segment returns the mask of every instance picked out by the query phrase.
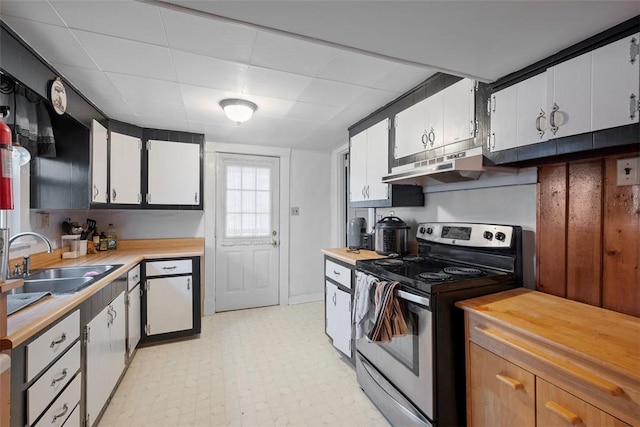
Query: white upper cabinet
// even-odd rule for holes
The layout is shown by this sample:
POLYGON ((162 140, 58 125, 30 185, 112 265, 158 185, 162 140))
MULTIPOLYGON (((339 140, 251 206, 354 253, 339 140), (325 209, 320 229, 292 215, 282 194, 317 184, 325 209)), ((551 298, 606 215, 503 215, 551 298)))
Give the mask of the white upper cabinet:
POLYGON ((517 84, 506 88, 495 93, 490 97, 488 106, 491 116, 491 132, 489 142, 491 151, 499 151, 517 146, 517 114, 516 105, 517 101, 516 97, 517 89, 517 84))
POLYGON ((382 179, 388 172, 389 152, 388 148, 389 138, 388 119, 384 119, 371 127, 351 137, 350 142, 350 202, 355 202, 388 199, 388 185, 382 183, 382 179))
POLYGON ((548 123, 549 112, 546 103, 546 87, 547 81, 545 73, 541 73, 517 84, 517 101, 516 105, 517 119, 517 145, 522 146, 545 141, 549 138, 548 123))
POLYGON ((108 141, 108 133, 107 129, 95 120, 92 120, 91 129, 91 203, 108 203, 107 175, 108 141))
POLYGON ((141 162, 142 142, 140 138, 133 137, 115 132, 111 132, 110 175, 110 202, 113 204, 129 204, 138 205, 142 203, 141 192, 141 162))
POLYGON ((551 132, 550 138, 556 138, 584 133, 591 131, 591 54, 587 53, 554 66, 547 70, 547 102, 549 114, 549 128, 551 132))
POLYGON ((147 204, 152 205, 179 205, 186 206, 191 205, 195 206, 199 205, 201 196, 200 191, 201 174, 200 169, 200 144, 167 141, 149 140, 147 144, 148 160, 148 185, 147 204))
POLYGON ((443 119, 444 133, 443 145, 453 143, 474 137, 475 133, 475 81, 465 78, 449 86, 442 91, 444 111, 443 119))
POLYGON ((597 49, 592 52, 591 118, 593 131, 636 123, 638 123, 638 110, 640 71, 640 55, 632 48, 640 43, 640 32, 633 35, 597 49))
POLYGON ((395 143, 394 158, 397 159, 424 151, 426 147, 423 143, 423 136, 426 132, 427 105, 428 98, 413 105, 402 111, 395 116, 395 143))
POLYGON ((442 90, 426 99, 426 121, 425 132, 421 137, 420 143, 423 148, 431 149, 443 146, 444 142, 444 96, 442 90))
POLYGON ((388 198, 388 184, 382 183, 383 177, 388 174, 388 164, 389 160, 388 155, 389 131, 388 126, 390 122, 386 119, 379 122, 367 130, 367 179, 368 183, 367 198, 371 200, 382 200, 388 198))

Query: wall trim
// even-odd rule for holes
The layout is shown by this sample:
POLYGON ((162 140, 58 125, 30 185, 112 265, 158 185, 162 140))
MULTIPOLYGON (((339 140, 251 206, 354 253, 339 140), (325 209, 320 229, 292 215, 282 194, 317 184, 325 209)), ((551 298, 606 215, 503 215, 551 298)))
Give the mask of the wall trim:
POLYGON ((335 149, 331 152, 331 217, 331 230, 334 230, 331 237, 332 247, 339 247, 345 244, 342 237, 346 235, 346 218, 342 218, 342 213, 346 209, 345 202, 345 196, 342 191, 345 187, 345 179, 342 174, 342 156, 349 152, 349 144, 347 143, 335 149))
POLYGON ((293 305, 313 302, 320 301, 324 301, 324 293, 315 293, 311 294, 308 294, 290 297, 289 300, 289 305, 293 305))

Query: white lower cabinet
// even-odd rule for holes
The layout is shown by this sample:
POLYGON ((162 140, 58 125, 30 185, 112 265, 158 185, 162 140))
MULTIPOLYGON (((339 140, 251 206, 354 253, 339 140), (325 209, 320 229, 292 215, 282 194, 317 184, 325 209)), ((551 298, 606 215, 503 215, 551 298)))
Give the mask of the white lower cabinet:
POLYGON ((137 346, 141 338, 141 291, 140 284, 137 284, 132 290, 128 292, 127 303, 128 324, 127 345, 127 352, 129 358, 137 346))
POLYGON ((333 283, 326 281, 325 285, 326 289, 325 297, 326 333, 332 338, 334 346, 348 357, 351 357, 351 294, 341 290, 333 283))
POLYGON ((193 328, 193 281, 191 276, 179 276, 175 277, 163 277, 147 279, 146 299, 147 309, 146 335, 154 335, 172 332, 188 330, 193 328))
POLYGON ((126 320, 125 311, 125 292, 122 292, 92 320, 86 326, 87 341, 86 348, 86 407, 87 427, 94 425, 97 418, 105 405, 116 385, 125 367, 126 320))

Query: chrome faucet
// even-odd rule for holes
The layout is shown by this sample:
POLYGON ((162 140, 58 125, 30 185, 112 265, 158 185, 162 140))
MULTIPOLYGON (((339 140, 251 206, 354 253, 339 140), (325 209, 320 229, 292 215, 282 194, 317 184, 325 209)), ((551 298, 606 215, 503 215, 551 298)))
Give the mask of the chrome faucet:
MULTIPOLYGON (((14 241, 21 237, 29 235, 32 236, 37 237, 44 241, 47 245, 48 249, 47 253, 52 253, 53 249, 51 241, 44 235, 40 233, 34 232, 22 232, 15 235, 8 240, 6 251, 8 260, 8 256, 11 245, 14 241)), ((22 275, 26 277, 30 274, 30 259, 29 254, 23 257, 22 271, 22 275)), ((9 276, 10 267, 7 270, 7 276, 9 276)))

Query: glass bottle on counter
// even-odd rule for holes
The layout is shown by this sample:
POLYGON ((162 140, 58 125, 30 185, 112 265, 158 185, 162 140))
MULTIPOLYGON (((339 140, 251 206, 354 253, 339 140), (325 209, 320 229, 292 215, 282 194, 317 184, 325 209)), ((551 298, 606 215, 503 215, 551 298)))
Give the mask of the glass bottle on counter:
POLYGON ((107 249, 116 249, 117 247, 117 238, 115 226, 111 223, 108 224, 107 233, 107 249))
POLYGON ((99 246, 99 250, 102 251, 106 251, 108 248, 108 242, 106 234, 103 231, 100 235, 100 239, 99 242, 100 242, 99 246))

